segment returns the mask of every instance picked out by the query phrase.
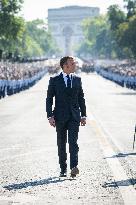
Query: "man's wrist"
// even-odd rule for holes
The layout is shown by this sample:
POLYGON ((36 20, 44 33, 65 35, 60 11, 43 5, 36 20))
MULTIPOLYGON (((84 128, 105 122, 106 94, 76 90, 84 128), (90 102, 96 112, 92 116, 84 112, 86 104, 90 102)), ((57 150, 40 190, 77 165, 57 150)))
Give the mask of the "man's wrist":
POLYGON ((82 116, 81 119, 86 119, 86 116, 82 116))
POLYGON ((50 116, 52 117, 48 117, 48 120, 52 118, 53 117, 55 116, 50 116))

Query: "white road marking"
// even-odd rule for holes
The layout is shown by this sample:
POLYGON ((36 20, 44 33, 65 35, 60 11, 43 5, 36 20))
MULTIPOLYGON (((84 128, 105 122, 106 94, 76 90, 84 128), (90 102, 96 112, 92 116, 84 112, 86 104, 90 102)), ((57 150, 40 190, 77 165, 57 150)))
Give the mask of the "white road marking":
POLYGON ((118 150, 122 151, 123 150, 123 146, 122 148, 121 145, 120 146, 118 142, 115 137, 114 139, 113 137, 108 130, 104 128, 100 120, 96 117, 94 113, 95 113, 93 110, 92 106, 93 108, 92 104, 90 110, 92 111, 90 112, 89 117, 91 117, 91 120, 93 120, 97 122, 97 125, 98 123, 100 128, 101 126, 101 128, 104 132, 107 137, 108 135, 108 138, 110 138, 118 149, 118 150))
POLYGON ((95 118, 95 117, 92 113, 88 113, 88 116, 89 122, 95 130, 97 138, 98 138, 100 145, 103 151, 105 157, 110 156, 111 158, 107 158, 106 160, 113 174, 116 181, 115 181, 118 186, 122 196, 125 205, 129 205, 134 204, 136 203, 136 192, 133 186, 130 181, 129 177, 126 174, 118 159, 114 157, 112 159, 112 155, 113 156, 117 155, 116 154, 113 150, 104 133, 100 128, 99 123, 95 118))

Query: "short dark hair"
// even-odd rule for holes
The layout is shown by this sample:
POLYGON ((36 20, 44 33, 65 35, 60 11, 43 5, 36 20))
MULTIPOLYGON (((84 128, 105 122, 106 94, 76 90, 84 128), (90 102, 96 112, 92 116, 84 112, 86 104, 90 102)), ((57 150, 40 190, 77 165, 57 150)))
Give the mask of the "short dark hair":
POLYGON ((67 63, 67 60, 73 58, 72 56, 64 56, 66 57, 62 57, 60 60, 60 66, 63 70, 63 65, 67 63))

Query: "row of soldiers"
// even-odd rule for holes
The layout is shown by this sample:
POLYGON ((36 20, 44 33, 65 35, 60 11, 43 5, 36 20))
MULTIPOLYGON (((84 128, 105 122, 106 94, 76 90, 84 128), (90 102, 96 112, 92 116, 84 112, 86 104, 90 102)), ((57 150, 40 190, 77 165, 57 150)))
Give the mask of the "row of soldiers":
POLYGON ((136 90, 136 62, 132 62, 126 61, 124 62, 120 62, 116 64, 106 64, 106 62, 102 64, 96 65, 95 68, 96 72, 105 78, 110 80, 118 84, 123 87, 125 87, 136 90))
POLYGON ((17 93, 23 90, 25 90, 32 86, 39 80, 44 76, 47 71, 47 68, 46 61, 41 61, 25 63, 19 63, 17 62, 15 63, 7 61, 5 62, 1 61, 0 64, 0 99, 6 97, 4 96, 9 96, 13 94, 17 93))
MULTIPOLYGON (((23 90, 27 89, 32 86, 45 75, 45 73, 49 72, 50 74, 57 73, 58 73, 60 68, 58 64, 58 59, 54 60, 54 59, 51 60, 47 59, 49 60, 40 61, 36 61, 21 63, 16 62, 16 63, 11 62, 7 61, 5 62, 1 61, 0 64, 0 99, 5 97, 19 92, 23 90)), ((115 82, 123 87, 131 88, 132 89, 136 90, 136 63, 134 62, 120 62, 115 64, 111 63, 106 63, 106 61, 103 63, 97 64, 97 63, 86 65, 87 64, 82 64, 82 68, 81 71, 88 72, 88 67, 93 64, 93 70, 89 71, 89 72, 93 72, 94 70, 99 74, 105 78, 115 82)))

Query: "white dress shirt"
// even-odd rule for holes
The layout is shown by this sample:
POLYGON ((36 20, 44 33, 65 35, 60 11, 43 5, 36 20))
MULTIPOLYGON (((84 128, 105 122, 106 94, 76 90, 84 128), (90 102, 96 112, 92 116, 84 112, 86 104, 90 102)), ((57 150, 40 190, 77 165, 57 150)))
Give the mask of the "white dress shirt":
MULTIPOLYGON (((67 87, 67 78, 68 80, 67 76, 69 74, 66 74, 66 73, 62 71, 63 77, 66 87, 67 87)), ((73 77, 71 72, 69 75, 71 82, 71 89, 72 87, 72 83, 73 77)))

